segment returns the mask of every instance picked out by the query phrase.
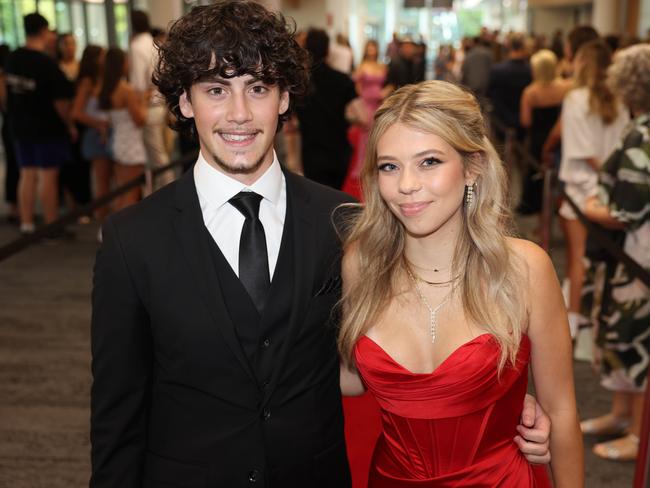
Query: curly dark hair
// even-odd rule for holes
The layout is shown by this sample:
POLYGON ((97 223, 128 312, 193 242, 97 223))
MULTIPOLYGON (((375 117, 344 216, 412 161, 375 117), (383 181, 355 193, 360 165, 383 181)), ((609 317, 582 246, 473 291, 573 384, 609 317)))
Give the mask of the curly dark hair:
POLYGON ((295 23, 289 24, 281 14, 271 12, 253 1, 229 0, 194 8, 187 14, 176 21, 169 30, 167 39, 159 48, 159 60, 153 76, 153 82, 164 97, 168 107, 176 119, 171 127, 195 135, 196 131, 193 119, 185 118, 179 109, 179 99, 185 90, 189 97, 191 85, 213 77, 231 78, 248 74, 270 85, 277 85, 281 91, 287 91, 290 96, 289 109, 279 117, 278 129, 288 119, 297 99, 305 95, 308 84, 307 55, 294 39, 295 23))

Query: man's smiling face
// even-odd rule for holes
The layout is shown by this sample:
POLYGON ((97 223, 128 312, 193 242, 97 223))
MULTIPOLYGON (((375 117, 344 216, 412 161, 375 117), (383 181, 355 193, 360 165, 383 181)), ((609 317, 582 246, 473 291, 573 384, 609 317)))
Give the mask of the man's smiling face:
POLYGON ((190 89, 189 98, 186 92, 180 97, 179 103, 181 111, 185 117, 194 119, 200 143, 201 151, 206 161, 220 171, 246 184, 251 184, 263 174, 273 162, 273 144, 278 124, 279 115, 285 112, 289 106, 289 92, 280 92, 278 85, 269 85, 247 74, 230 78, 216 78, 195 83, 190 89))

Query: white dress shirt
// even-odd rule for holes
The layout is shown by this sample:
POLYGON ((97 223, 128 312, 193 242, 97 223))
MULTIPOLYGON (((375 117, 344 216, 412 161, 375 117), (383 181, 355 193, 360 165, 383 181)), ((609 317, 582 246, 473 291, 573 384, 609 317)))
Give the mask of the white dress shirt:
POLYGON ((251 185, 247 186, 211 166, 200 153, 194 169, 194 178, 204 223, 216 243, 236 275, 239 276, 239 243, 245 217, 228 201, 241 191, 253 191, 263 197, 260 203, 259 217, 264 229, 267 247, 269 270, 269 275, 272 279, 278 258, 284 226, 287 202, 285 178, 275 152, 273 163, 263 175, 251 185))

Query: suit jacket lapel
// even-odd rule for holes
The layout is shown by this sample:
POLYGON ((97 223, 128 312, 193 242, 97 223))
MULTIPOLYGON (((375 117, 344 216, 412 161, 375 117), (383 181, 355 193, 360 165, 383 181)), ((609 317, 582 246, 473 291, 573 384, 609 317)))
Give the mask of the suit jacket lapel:
POLYGON ((201 210, 194 182, 193 171, 189 170, 178 182, 176 189, 176 207, 177 211, 174 222, 174 227, 186 260, 196 281, 198 291, 208 310, 219 332, 250 378, 255 381, 253 373, 236 334, 234 325, 224 302, 218 278, 213 264, 208 242, 205 237, 206 230, 204 224, 201 210))
POLYGON ((310 210, 310 196, 304 187, 301 179, 288 171, 284 170, 286 181, 286 190, 288 202, 291 206, 292 212, 294 241, 293 246, 293 261, 294 291, 291 312, 286 337, 274 368, 269 386, 265 391, 263 404, 267 404, 279 380, 286 362, 300 329, 301 320, 305 316, 309 303, 315 269, 315 260, 312 255, 315 245, 314 226, 309 218, 310 210))

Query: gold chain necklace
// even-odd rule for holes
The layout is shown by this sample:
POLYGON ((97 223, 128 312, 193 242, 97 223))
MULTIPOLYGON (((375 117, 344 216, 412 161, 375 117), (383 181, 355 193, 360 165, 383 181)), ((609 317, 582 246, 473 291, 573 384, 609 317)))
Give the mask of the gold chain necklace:
POLYGON ((426 280, 413 272, 411 269, 412 262, 411 264, 410 261, 406 260, 405 268, 406 268, 409 275, 413 279, 424 283, 433 286, 442 286, 450 284, 456 281, 458 277, 454 277, 446 281, 437 282, 431 281, 426 280))
MULTIPOLYGON (((428 281, 421 277, 416 275, 413 275, 414 279, 416 280, 432 286, 442 286, 450 284, 456 281, 457 277, 453 278, 449 280, 440 282, 436 282, 428 281)), ((409 273, 413 274, 412 272, 409 273)))
POLYGON ((420 269, 428 271, 438 272, 447 270, 450 266, 449 265, 443 268, 431 268, 420 266, 411 262, 408 258, 404 257, 409 266, 412 266, 417 268, 420 269))
POLYGON ((419 286, 415 277, 407 265, 406 270, 410 278, 413 282, 416 292, 420 300, 428 310, 430 315, 430 331, 432 344, 435 343, 437 323, 437 315, 440 310, 450 299, 453 289, 449 291, 449 292, 438 305, 434 309, 428 302, 419 286))

